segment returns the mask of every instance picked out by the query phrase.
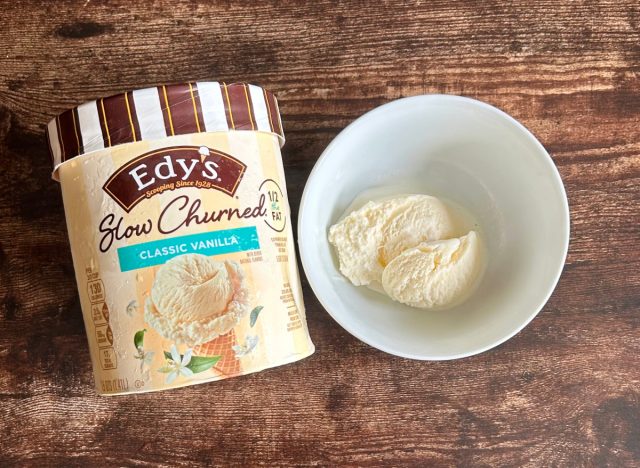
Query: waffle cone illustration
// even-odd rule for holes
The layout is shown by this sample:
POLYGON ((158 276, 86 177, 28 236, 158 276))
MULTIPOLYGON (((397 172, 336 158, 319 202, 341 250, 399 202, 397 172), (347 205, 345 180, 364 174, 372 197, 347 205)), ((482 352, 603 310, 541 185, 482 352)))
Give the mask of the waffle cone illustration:
POLYGON ((197 356, 221 356, 221 358, 213 368, 221 373, 226 377, 241 374, 241 367, 240 362, 236 357, 232 347, 237 344, 235 332, 233 329, 231 331, 208 342, 197 345, 193 348, 193 354, 197 356))

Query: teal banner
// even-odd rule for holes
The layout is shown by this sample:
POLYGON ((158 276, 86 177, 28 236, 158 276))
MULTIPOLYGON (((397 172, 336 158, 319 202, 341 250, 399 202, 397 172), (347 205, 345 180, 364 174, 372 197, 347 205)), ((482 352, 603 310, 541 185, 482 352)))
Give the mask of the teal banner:
POLYGON ((122 272, 163 264, 172 258, 183 254, 194 253, 211 256, 244 251, 256 250, 260 248, 257 231, 254 226, 202 233, 159 240, 118 248, 118 253, 120 268, 122 272))

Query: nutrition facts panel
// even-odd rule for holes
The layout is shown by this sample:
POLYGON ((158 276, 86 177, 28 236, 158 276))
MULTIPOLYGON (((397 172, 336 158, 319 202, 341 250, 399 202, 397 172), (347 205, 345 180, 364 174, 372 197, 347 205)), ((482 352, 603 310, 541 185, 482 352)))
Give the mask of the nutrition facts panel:
POLYGON ((101 366, 103 370, 111 370, 117 368, 117 361, 116 354, 113 347, 113 334, 109 323, 110 313, 107 305, 103 281, 99 278, 98 273, 89 268, 86 269, 87 281, 87 292, 89 300, 91 303, 91 316, 93 321, 94 331, 93 337, 99 349, 99 355, 101 366))

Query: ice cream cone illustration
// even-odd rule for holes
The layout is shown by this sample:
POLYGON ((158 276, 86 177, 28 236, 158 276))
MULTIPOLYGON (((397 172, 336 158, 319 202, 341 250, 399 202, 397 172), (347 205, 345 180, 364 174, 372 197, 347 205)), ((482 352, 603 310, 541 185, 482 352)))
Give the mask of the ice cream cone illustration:
POLYGON ((236 357, 233 347, 238 344, 236 339, 235 330, 231 331, 208 342, 197 345, 193 348, 194 355, 201 356, 221 356, 220 360, 212 367, 226 377, 241 374, 241 366, 240 362, 236 357))

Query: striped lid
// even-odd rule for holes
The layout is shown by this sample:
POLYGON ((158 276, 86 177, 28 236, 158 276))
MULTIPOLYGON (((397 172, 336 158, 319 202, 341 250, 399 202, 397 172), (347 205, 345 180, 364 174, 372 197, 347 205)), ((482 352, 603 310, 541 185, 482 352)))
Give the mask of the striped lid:
POLYGON ((71 158, 104 148, 142 140, 154 140, 176 135, 204 132, 214 132, 236 130, 248 130, 269 132, 275 134, 283 146, 284 138, 276 97, 271 93, 255 85, 241 83, 229 84, 214 82, 198 82, 192 83, 161 86, 132 91, 88 102, 60 114, 47 125, 46 132, 54 168, 53 177, 57 180, 57 167, 71 158))

